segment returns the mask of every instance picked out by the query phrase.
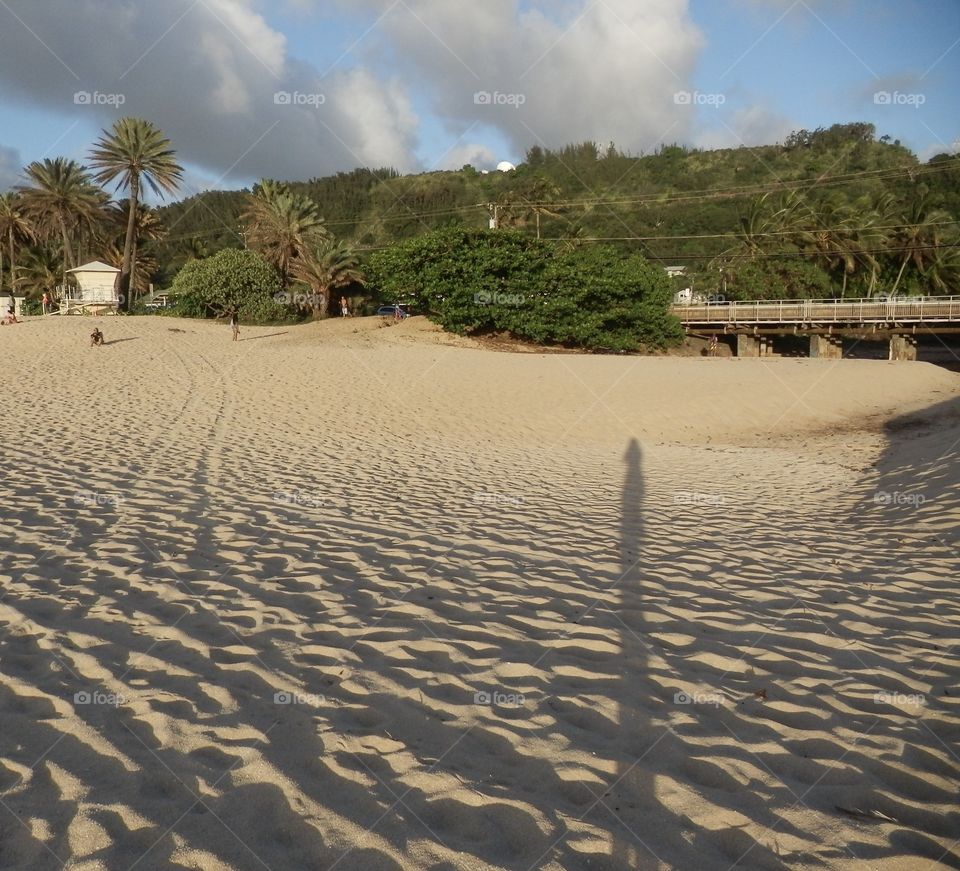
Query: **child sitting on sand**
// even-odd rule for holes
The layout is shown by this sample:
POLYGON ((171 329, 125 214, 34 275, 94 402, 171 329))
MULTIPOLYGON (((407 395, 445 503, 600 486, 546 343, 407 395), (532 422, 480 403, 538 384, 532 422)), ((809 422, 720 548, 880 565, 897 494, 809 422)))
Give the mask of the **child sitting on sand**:
POLYGON ((104 336, 99 328, 95 328, 91 334, 91 347, 96 346, 100 346, 104 344, 104 336))

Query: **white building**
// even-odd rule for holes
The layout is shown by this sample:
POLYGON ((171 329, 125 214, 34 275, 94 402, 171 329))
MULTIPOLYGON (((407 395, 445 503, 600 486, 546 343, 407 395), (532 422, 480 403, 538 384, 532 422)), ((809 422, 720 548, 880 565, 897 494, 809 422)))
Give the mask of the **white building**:
POLYGON ((80 313, 103 313, 117 310, 119 306, 119 299, 115 288, 116 278, 120 270, 100 261, 94 261, 67 271, 75 277, 79 289, 62 300, 61 314, 80 313))

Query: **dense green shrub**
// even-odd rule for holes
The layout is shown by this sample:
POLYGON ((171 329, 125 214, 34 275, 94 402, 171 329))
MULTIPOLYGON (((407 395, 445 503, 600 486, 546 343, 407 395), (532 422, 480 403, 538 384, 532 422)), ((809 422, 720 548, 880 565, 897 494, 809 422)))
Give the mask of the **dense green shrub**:
POLYGON ((451 332, 473 334, 503 330, 535 342, 571 345, 595 350, 632 351, 642 347, 659 348, 678 342, 683 335, 678 322, 667 313, 671 292, 666 273, 638 256, 625 257, 609 247, 588 246, 559 253, 555 248, 512 231, 477 231, 453 229, 434 232, 374 254, 368 270, 373 284, 390 300, 411 303, 451 332))
POLYGON ((224 249, 212 257, 187 263, 174 280, 172 290, 177 296, 176 315, 192 317, 219 317, 236 310, 243 320, 261 323, 289 320, 292 315, 289 307, 276 301, 283 290, 281 278, 276 269, 254 251, 224 249))

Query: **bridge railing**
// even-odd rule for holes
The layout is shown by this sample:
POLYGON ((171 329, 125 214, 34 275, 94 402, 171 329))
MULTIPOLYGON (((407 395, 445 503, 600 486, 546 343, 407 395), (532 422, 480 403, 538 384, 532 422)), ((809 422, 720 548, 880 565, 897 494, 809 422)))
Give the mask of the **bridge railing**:
POLYGON ((960 295, 919 298, 900 297, 888 300, 873 298, 838 300, 788 300, 709 303, 673 306, 670 311, 684 323, 735 324, 751 324, 774 323, 782 324, 928 322, 960 321, 960 295))

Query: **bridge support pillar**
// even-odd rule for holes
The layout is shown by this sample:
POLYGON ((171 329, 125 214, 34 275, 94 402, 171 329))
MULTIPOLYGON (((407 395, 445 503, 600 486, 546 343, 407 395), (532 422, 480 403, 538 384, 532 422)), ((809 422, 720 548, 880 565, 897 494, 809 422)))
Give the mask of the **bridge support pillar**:
POLYGON ((889 360, 894 361, 915 361, 917 358, 917 341, 915 337, 910 335, 895 335, 890 338, 889 349, 889 360))
POLYGON ((760 338, 742 334, 736 335, 736 357, 760 357, 762 353, 760 338))
POLYGON ((810 335, 810 351, 809 355, 811 358, 828 359, 842 359, 842 339, 838 337, 823 335, 810 335))

